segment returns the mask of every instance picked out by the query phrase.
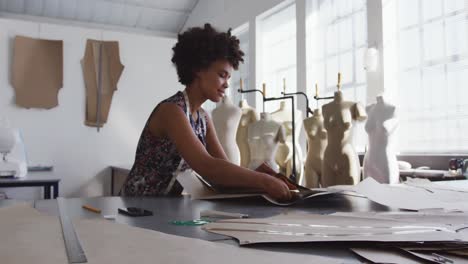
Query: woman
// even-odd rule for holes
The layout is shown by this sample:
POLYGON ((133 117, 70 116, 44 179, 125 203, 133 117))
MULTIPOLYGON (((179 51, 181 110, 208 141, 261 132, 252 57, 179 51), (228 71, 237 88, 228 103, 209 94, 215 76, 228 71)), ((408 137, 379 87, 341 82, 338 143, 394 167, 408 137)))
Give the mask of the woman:
POLYGON ((201 106, 207 99, 218 103, 224 95, 232 70, 238 68, 239 62, 243 62, 243 53, 239 47, 239 40, 229 32, 218 32, 208 23, 202 28, 192 28, 178 36, 178 41, 174 47, 172 61, 176 67, 180 83, 186 86, 184 92, 179 92, 158 104, 151 114, 143 130, 137 147, 135 162, 123 187, 123 194, 130 196, 144 196, 177 195, 181 193, 183 188, 177 181, 175 176, 181 171, 191 168, 201 175, 211 184, 218 187, 241 187, 258 189, 263 191, 273 198, 279 200, 287 200, 292 197, 286 184, 270 175, 249 170, 230 163, 219 142, 212 122, 201 106))

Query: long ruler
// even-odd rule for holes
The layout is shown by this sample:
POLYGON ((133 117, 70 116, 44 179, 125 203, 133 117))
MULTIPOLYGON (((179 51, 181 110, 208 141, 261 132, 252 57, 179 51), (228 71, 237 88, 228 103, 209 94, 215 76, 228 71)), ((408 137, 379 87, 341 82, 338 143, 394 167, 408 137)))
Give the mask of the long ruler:
POLYGON ((57 200, 59 212, 60 222, 61 220, 62 231, 69 263, 86 263, 87 259, 83 250, 80 242, 77 236, 73 225, 66 211, 65 199, 60 197, 57 200))

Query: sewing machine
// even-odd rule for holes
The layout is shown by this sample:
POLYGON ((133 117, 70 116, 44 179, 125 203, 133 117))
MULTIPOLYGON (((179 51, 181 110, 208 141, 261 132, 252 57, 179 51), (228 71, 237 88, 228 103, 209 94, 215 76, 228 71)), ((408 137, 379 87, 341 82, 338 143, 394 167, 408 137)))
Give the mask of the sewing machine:
POLYGON ((25 167, 25 163, 15 159, 10 156, 10 158, 7 157, 13 150, 17 142, 16 134, 14 129, 7 127, 0 127, 0 152, 1 156, 0 165, 0 178, 9 177, 21 177, 26 174, 21 167, 25 167))

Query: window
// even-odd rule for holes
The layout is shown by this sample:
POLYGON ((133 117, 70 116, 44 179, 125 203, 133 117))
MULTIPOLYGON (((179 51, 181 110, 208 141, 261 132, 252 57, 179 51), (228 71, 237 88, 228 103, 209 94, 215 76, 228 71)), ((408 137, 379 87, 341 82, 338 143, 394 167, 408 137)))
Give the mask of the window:
POLYGON ((390 0, 383 3, 384 41, 384 77, 386 88, 394 87, 395 93, 394 97, 399 108, 400 123, 399 136, 399 151, 409 153, 466 153, 468 149, 468 100, 464 99, 466 88, 462 86, 468 83, 467 13, 464 0, 390 0))
MULTIPOLYGON (((363 67, 363 60, 365 51, 367 47, 367 26, 366 1, 328 0, 307 0, 307 16, 306 20, 307 34, 306 40, 307 54, 307 80, 308 85, 314 86, 318 84, 321 95, 332 95, 336 88, 338 71, 342 73, 342 88, 344 95, 350 95, 346 99, 365 102, 366 98, 366 74, 363 67)), ((316 94, 309 88, 308 95, 312 97, 316 94)))
MULTIPOLYGON (((338 72, 342 73, 342 92, 346 100, 361 102, 364 106, 366 102, 366 92, 367 86, 366 73, 364 69, 364 55, 367 48, 367 9, 365 0, 307 0, 306 24, 307 74, 307 85, 312 88, 317 84, 319 88, 319 96, 332 96, 336 90, 338 72)), ((367 135, 363 128, 364 123, 359 123, 354 126, 353 137, 354 145, 358 151, 363 152, 367 143, 367 135)), ((310 99, 315 95, 315 89, 308 89, 307 93, 310 99)), ((311 109, 317 108, 316 102, 312 102, 311 109)), ((328 102, 321 101, 320 105, 328 102)))
POLYGON ((240 47, 244 54, 244 63, 240 63, 237 71, 233 71, 230 82, 229 87, 230 87, 228 93, 233 103, 237 105, 241 100, 241 99, 245 98, 245 93, 244 95, 238 92, 240 85, 240 80, 242 77, 243 85, 243 89, 246 90, 250 89, 249 86, 249 29, 247 24, 235 30, 234 33, 239 39, 240 43, 240 47))
MULTIPOLYGON (((266 97, 280 97, 283 90, 283 79, 286 83, 286 92, 297 92, 296 78, 296 17, 295 4, 291 4, 274 13, 262 18, 259 22, 260 34, 260 48, 261 56, 262 82, 266 84, 266 97)), ((279 101, 273 101, 265 103, 265 112, 271 112, 277 110, 279 106, 279 101)), ((261 87, 256 88, 261 90, 261 87)))

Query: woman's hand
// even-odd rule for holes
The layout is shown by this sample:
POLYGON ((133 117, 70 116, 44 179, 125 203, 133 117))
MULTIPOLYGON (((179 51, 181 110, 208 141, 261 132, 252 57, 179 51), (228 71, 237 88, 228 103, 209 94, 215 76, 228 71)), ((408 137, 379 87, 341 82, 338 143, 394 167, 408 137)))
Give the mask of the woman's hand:
POLYGON ((292 195, 287 185, 282 181, 274 177, 267 174, 262 173, 265 177, 264 176, 263 188, 264 190, 267 194, 269 196, 275 200, 280 201, 287 201, 291 200, 292 196, 292 195))

